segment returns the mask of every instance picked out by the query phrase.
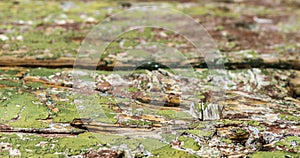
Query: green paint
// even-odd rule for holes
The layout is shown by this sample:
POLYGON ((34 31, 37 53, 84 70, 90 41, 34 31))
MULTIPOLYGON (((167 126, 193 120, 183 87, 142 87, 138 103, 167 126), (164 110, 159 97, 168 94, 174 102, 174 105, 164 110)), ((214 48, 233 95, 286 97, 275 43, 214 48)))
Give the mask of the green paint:
POLYGON ((87 132, 79 135, 75 138, 69 137, 71 138, 63 138, 58 140, 58 143, 60 148, 56 148, 59 150, 63 152, 63 151, 67 151, 68 153, 68 155, 75 155, 84 153, 88 151, 88 149, 87 147, 91 148, 91 147, 96 149, 98 144, 100 143, 98 139, 93 135, 92 134, 87 132))
POLYGON ((282 120, 292 121, 299 122, 300 121, 300 117, 298 116, 296 116, 288 114, 280 114, 278 117, 282 120))
POLYGON ((33 102, 39 102, 32 94, 24 93, 21 94, 11 93, 11 96, 4 101, 0 103, 0 108, 2 109, 0 112, 1 118, 1 122, 6 123, 14 127, 23 128, 40 128, 47 127, 47 124, 44 123, 38 120, 47 118, 49 113, 49 109, 44 105, 37 104, 37 105, 33 104, 33 102))
POLYGON ((19 70, 0 70, 0 75, 5 74, 6 75, 13 76, 19 73, 21 71, 19 70))
POLYGON ((10 87, 21 87, 22 85, 21 81, 16 80, 18 81, 12 80, 0 80, 0 85, 4 85, 10 87))
POLYGON ((241 16, 239 13, 235 13, 231 11, 227 11, 227 9, 223 9, 219 8, 216 4, 210 3, 207 4, 203 5, 203 4, 187 8, 183 8, 185 9, 181 10, 182 11, 187 14, 189 15, 196 16, 196 15, 199 16, 199 15, 204 16, 223 17, 238 18, 241 16))
POLYGON ((56 69, 40 68, 33 68, 35 69, 30 69, 29 74, 31 76, 47 77, 51 76, 49 75, 54 75, 55 73, 62 72, 62 69, 56 69))
POLYGON ((153 123, 153 122, 146 121, 140 120, 126 120, 128 121, 123 121, 119 123, 122 125, 126 126, 130 126, 145 127, 151 127, 153 123))
POLYGON ((152 151, 152 154, 156 157, 165 158, 169 158, 171 155, 171 157, 186 158, 196 158, 200 156, 193 155, 183 151, 177 150, 173 148, 169 145, 167 145, 163 147, 152 151))
POLYGON ((73 119, 78 118, 92 118, 96 120, 94 121, 98 121, 108 123, 115 123, 117 120, 116 116, 116 112, 111 109, 112 107, 116 105, 116 103, 112 98, 108 97, 101 97, 94 95, 84 95, 74 94, 73 96, 69 96, 69 101, 65 102, 58 101, 55 103, 57 108, 60 110, 58 113, 53 113, 52 115, 54 123, 55 122, 66 122, 64 123, 71 122, 73 119), (80 100, 83 102, 79 105, 74 105, 74 100, 75 98, 80 100), (80 106, 81 107, 79 112, 77 108, 80 106))
POLYGON ((127 89, 129 90, 127 91, 133 93, 131 92, 136 92, 140 89, 134 87, 130 87, 127 89))
POLYGON ((300 144, 300 138, 296 136, 288 136, 282 140, 279 141, 274 144, 277 146, 285 147, 294 151, 298 153, 300 153, 300 146, 296 144, 300 144), (294 144, 296 145, 291 145, 294 144))
POLYGON ((164 141, 169 143, 170 142, 171 142, 176 139, 176 135, 172 134, 161 134, 161 136, 164 140, 164 141))
POLYGON ((187 133, 193 134, 199 137, 208 137, 208 138, 212 136, 213 132, 214 131, 208 130, 185 130, 187 131, 183 131, 187 133))
POLYGON ((260 124, 260 122, 253 120, 248 121, 244 122, 248 125, 255 126, 259 126, 260 124))
MULTIPOLYGON (((21 136, 14 134, 2 134, 1 138, 1 142, 3 142, 11 144, 13 149, 19 149, 23 157, 65 157, 64 154, 69 156, 76 155, 86 153, 90 148, 97 149, 99 144, 101 144, 98 139, 97 139, 90 133, 87 132, 74 137, 52 138, 54 137, 43 137, 32 135, 24 134, 21 136)), ((0 152, 0 155, 5 155, 5 153, 0 152)))
POLYGON ((191 116, 190 115, 190 114, 186 112, 182 112, 173 110, 160 110, 156 112, 156 114, 164 117, 170 119, 190 119, 193 117, 191 116))
POLYGON ((216 122, 219 124, 229 125, 231 124, 235 125, 233 124, 243 124, 243 121, 237 120, 221 119, 223 120, 217 120, 216 122))
POLYGON ((232 140, 231 139, 221 138, 221 141, 225 143, 230 144, 232 143, 232 140))
POLYGON ((285 152, 283 151, 273 151, 271 152, 255 152, 254 154, 248 155, 250 158, 278 158, 291 157, 295 157, 295 158, 299 156, 298 154, 285 152))
POLYGON ((37 89, 44 88, 48 88, 48 86, 44 84, 38 82, 35 82, 31 83, 26 83, 25 85, 32 88, 37 89))
POLYGON ((166 145, 167 144, 162 142, 158 139, 152 138, 135 138, 123 136, 116 135, 110 134, 106 134, 94 133, 94 134, 97 139, 101 140, 102 144, 104 144, 107 146, 119 146, 123 144, 126 144, 129 149, 134 150, 140 144, 142 144, 144 146, 147 151, 152 151, 162 147, 166 145))
POLYGON ((186 137, 182 136, 181 136, 177 139, 183 143, 182 147, 189 149, 191 149, 195 151, 198 151, 201 147, 196 141, 191 138, 186 137))

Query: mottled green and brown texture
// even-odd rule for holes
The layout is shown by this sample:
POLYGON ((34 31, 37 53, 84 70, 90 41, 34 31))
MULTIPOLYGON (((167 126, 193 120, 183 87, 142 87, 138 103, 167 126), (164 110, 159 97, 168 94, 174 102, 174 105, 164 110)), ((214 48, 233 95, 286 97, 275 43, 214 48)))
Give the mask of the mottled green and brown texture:
MULTIPOLYGON (((247 157, 299 157, 300 151, 300 99, 300 68, 299 53, 300 2, 296 0, 259 0, 216 0, 210 1, 184 0, 168 2, 154 1, 154 5, 169 5, 191 16, 208 30, 224 58, 226 70, 220 72, 229 79, 224 86, 226 90, 219 101, 211 94, 215 87, 210 83, 213 78, 207 68, 203 58, 194 58, 195 47, 180 35, 167 30, 147 28, 127 32, 113 41, 99 59, 99 71, 84 76, 81 80, 92 82, 95 88, 89 93, 91 98, 96 100, 98 104, 92 104, 82 113, 78 113, 74 100, 78 94, 73 93, 72 69, 80 44, 87 34, 97 23, 113 14, 134 6, 145 5, 146 2, 94 1, 0 1, 0 30, 0 121, 0 157, 68 157, 72 156, 93 157, 103 157, 108 155, 115 157, 217 157, 225 156, 247 157), (152 42, 163 43, 182 52, 195 69, 195 73, 179 76, 169 69, 157 69, 153 67, 156 63, 151 63, 134 72, 126 71, 103 71, 113 69, 118 58, 118 67, 132 66, 125 62, 132 59, 126 51, 134 50, 139 44, 152 42), (200 117, 201 109, 194 108, 199 113, 191 115, 189 111, 191 100, 195 103, 204 102, 206 108, 213 102, 223 108, 213 117, 200 117), (97 108, 101 108, 106 117, 97 116, 91 117, 97 108), (195 89, 202 92, 192 97, 187 96, 195 89), (136 84, 114 86, 119 81, 136 84), (172 126, 173 133, 164 128, 172 126), (156 78, 161 84, 155 83, 156 78), (119 80, 112 80, 113 76, 119 80)), ((181 72, 180 68, 175 72, 181 72)))

